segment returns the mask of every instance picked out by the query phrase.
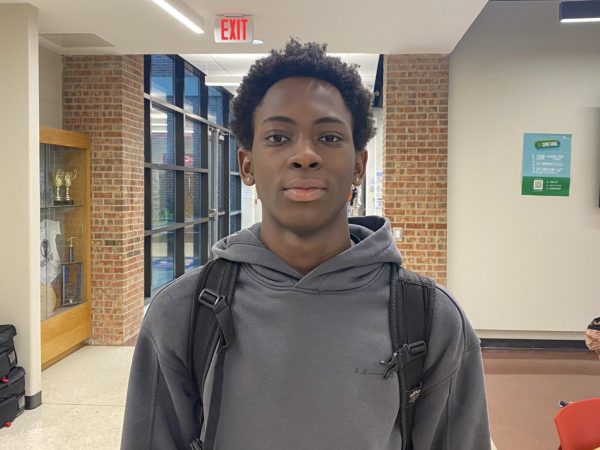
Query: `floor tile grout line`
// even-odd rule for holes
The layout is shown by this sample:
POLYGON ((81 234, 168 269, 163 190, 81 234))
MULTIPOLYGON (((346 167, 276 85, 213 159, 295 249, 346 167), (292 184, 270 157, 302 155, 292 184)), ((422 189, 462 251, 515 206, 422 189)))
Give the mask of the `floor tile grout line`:
POLYGON ((123 405, 103 404, 98 404, 76 403, 60 403, 43 401, 41 405, 45 405, 66 406, 101 406, 116 407, 120 407, 124 408, 125 407, 124 403, 123 405))

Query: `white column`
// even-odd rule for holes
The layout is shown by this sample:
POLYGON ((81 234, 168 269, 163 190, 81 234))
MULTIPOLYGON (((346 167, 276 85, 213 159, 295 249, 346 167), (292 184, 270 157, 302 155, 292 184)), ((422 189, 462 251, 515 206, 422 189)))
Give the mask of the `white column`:
POLYGON ((26 393, 29 405, 35 407, 39 403, 41 395, 40 290, 39 285, 40 276, 39 255, 40 240, 39 221, 40 214, 39 185, 39 131, 38 10, 29 4, 0 4, 0 198, 1 217, 0 228, 2 255, 0 259, 0 323, 13 323, 17 329, 16 346, 18 361, 26 370, 26 393))

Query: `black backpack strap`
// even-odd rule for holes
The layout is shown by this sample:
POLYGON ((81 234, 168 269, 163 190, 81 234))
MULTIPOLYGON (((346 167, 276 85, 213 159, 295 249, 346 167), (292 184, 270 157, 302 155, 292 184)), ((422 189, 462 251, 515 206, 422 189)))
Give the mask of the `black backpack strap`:
POLYGON ((402 440, 402 450, 412 450, 412 441, 411 434, 414 416, 414 404, 419 397, 422 389, 422 378, 425 355, 430 331, 435 295, 435 285, 432 280, 405 269, 392 266, 391 270, 389 312, 390 328, 394 352, 390 360, 382 363, 386 369, 383 377, 388 378, 397 370, 400 387, 400 406, 399 417, 402 440))
MULTIPOLYGON (((204 265, 196 291, 190 326, 190 340, 188 344, 189 354, 189 365, 192 369, 192 379, 196 380, 197 390, 202 397, 207 376, 215 351, 217 356, 209 414, 204 442, 198 438, 189 445, 191 449, 212 450, 218 424, 223 378, 223 367, 226 352, 233 342, 235 336, 231 308, 235 286, 240 264, 224 259, 216 259, 204 265)), ((203 422, 203 405, 199 404, 197 414, 201 423, 203 422)))

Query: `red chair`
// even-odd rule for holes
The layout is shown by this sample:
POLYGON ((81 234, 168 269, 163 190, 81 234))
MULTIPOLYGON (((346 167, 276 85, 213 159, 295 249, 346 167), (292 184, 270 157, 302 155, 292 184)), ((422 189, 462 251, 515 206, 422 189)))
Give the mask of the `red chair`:
POLYGON ((554 420, 559 436, 561 446, 558 448, 564 450, 593 450, 600 447, 600 398, 595 398, 569 403, 565 405, 556 415, 554 420))

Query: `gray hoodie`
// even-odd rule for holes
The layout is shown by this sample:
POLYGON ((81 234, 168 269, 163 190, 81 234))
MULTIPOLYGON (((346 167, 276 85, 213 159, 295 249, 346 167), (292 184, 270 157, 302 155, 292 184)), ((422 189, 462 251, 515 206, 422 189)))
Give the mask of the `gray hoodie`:
MULTIPOLYGON (((387 220, 377 217, 350 218, 350 233, 355 245, 322 264, 303 276, 266 248, 260 239, 260 223, 234 234, 216 244, 213 250, 214 256, 242 262, 232 308, 236 338, 226 355, 221 408, 216 440, 217 450, 400 450, 401 438, 396 422, 399 406, 399 385, 396 376, 384 380, 380 363, 392 354, 388 316, 390 263, 401 263, 387 220)), ((193 271, 170 284, 155 297, 144 320, 134 355, 127 400, 121 449, 189 449, 189 443, 202 432, 199 420, 202 406, 186 366, 190 311, 199 271, 193 271)), ((428 351, 425 363, 422 395, 417 402, 413 432, 414 449, 486 450, 490 443, 479 341, 461 309, 443 288, 438 286, 428 351)), ((203 403, 208 406, 212 380, 210 372, 203 403)))

